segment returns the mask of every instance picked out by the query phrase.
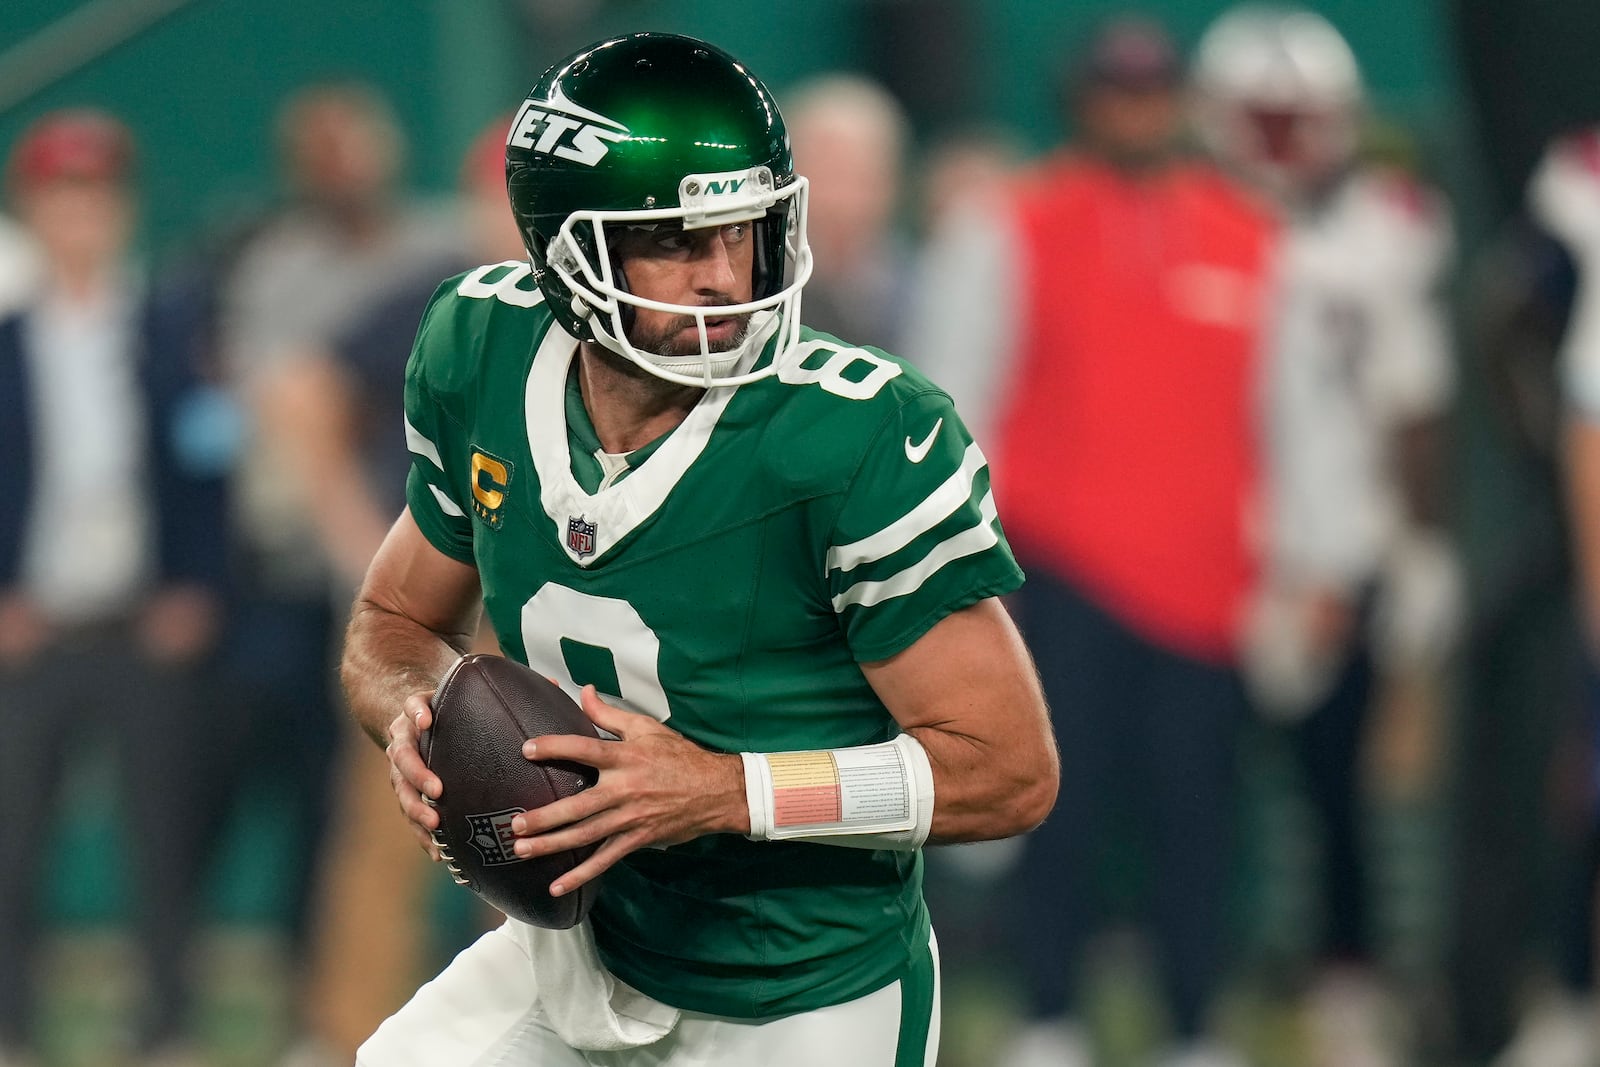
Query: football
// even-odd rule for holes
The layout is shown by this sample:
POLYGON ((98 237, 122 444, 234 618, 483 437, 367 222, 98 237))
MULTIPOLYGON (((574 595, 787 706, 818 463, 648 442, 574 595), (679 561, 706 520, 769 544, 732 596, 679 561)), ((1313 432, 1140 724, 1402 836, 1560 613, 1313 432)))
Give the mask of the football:
POLYGON ((530 761, 520 754, 524 740, 550 734, 601 736, 579 706, 549 679, 512 660, 493 655, 469 654, 457 661, 438 686, 432 701, 433 725, 420 736, 420 755, 444 785, 442 795, 434 805, 442 822, 433 837, 457 882, 466 886, 507 915, 539 927, 565 930, 580 922, 591 906, 599 886, 592 882, 559 897, 549 895, 548 886, 592 854, 595 846, 527 859, 515 855, 511 820, 518 814, 575 794, 597 782, 597 770, 574 763, 530 761))

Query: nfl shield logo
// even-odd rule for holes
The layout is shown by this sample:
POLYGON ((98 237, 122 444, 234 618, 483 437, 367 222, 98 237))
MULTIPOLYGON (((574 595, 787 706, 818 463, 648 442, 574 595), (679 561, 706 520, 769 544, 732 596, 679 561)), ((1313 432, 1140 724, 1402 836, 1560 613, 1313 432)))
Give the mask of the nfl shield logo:
POLYGON ((570 517, 567 534, 567 546, 579 559, 595 554, 597 524, 586 522, 582 517, 570 517))
POLYGON ((514 849, 515 837, 511 827, 513 818, 527 809, 516 807, 489 813, 468 815, 467 819, 471 833, 470 843, 479 854, 484 865, 491 866, 520 862, 522 858, 516 855, 514 849))

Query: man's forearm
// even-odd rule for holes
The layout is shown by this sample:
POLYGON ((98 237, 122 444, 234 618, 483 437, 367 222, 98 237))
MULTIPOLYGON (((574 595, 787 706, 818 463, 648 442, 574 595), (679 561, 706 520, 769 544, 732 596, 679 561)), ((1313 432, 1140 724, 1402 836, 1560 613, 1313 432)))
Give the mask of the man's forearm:
POLYGON ((363 730, 380 746, 388 742, 388 726, 401 711, 407 697, 416 692, 431 692, 455 660, 468 648, 468 635, 441 635, 404 616, 388 610, 369 600, 357 600, 348 629, 341 666, 341 678, 350 711, 363 730))

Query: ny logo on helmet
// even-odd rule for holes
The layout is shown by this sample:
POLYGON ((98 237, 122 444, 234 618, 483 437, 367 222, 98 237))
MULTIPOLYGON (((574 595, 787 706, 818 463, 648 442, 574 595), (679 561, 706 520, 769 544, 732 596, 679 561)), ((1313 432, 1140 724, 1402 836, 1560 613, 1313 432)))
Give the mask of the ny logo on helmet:
POLYGON ((548 100, 525 100, 511 126, 506 145, 562 158, 593 167, 607 154, 610 144, 629 137, 629 130, 620 123, 581 107, 566 98, 558 87, 548 100))

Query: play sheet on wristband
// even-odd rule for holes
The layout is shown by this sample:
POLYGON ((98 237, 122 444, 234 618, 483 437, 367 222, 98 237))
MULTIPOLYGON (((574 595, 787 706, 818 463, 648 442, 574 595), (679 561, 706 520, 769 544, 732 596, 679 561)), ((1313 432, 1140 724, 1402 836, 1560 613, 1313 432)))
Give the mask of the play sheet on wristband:
POLYGON ((838 827, 854 831, 877 832, 911 828, 915 821, 908 804, 907 769, 899 752, 887 745, 864 748, 814 752, 773 753, 766 756, 772 777, 775 827, 786 830, 802 827, 838 827))

